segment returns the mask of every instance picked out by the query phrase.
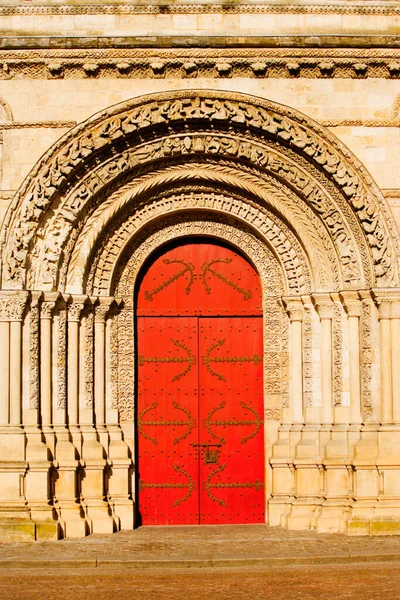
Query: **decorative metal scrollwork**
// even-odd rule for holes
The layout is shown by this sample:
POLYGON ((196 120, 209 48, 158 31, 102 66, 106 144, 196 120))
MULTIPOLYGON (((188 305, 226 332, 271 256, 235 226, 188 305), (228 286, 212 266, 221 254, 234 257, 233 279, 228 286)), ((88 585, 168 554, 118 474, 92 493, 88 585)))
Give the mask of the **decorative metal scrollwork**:
POLYGON ((173 440, 173 444, 175 445, 189 436, 192 430, 196 425, 196 420, 192 418, 192 416, 188 409, 181 406, 176 402, 173 402, 172 405, 174 408, 183 412, 187 415, 188 419, 187 421, 181 420, 152 420, 144 421, 143 418, 149 411, 154 410, 158 407, 158 403, 156 402, 150 406, 143 410, 138 419, 138 429, 143 436, 157 446, 158 442, 157 439, 149 435, 144 431, 143 426, 185 426, 188 428, 184 433, 173 440))
POLYGON ((226 507, 226 501, 219 499, 212 493, 211 488, 218 489, 224 489, 255 488, 258 492, 263 486, 264 488, 264 483, 258 480, 258 479, 254 482, 211 483, 212 478, 219 473, 223 471, 226 467, 227 463, 218 467, 212 472, 210 474, 207 479, 203 484, 203 487, 211 499, 222 506, 226 507))
POLYGON ((201 279, 206 289, 207 294, 211 294, 211 288, 208 283, 206 278, 208 273, 210 273, 222 281, 235 290, 240 293, 245 301, 251 299, 252 295, 252 290, 245 290, 238 285, 233 281, 212 268, 212 265, 219 263, 228 264, 232 263, 232 258, 227 258, 225 259, 216 259, 202 265, 201 269, 202 269, 201 279))
POLYGON ((232 357, 228 356, 217 356, 211 357, 211 354, 215 349, 224 345, 227 339, 225 338, 218 341, 209 347, 202 359, 203 364, 205 365, 208 371, 222 381, 226 381, 226 378, 222 374, 218 373, 211 367, 211 363, 234 363, 232 364, 241 363, 252 363, 257 366, 263 360, 262 357, 255 353, 253 356, 236 356, 232 357))
POLYGON ((196 485, 188 472, 184 469, 176 465, 172 465, 173 469, 177 472, 183 475, 188 479, 188 483, 146 483, 140 480, 139 489, 142 491, 147 488, 150 489, 154 489, 158 488, 165 489, 183 489, 188 488, 187 494, 182 498, 178 499, 173 502, 172 506, 175 507, 189 499, 192 493, 196 489, 196 485))
POLYGON ((254 414, 256 420, 238 420, 234 418, 230 420, 218 420, 212 421, 211 418, 215 413, 217 411, 222 409, 226 406, 226 402, 224 400, 223 402, 211 410, 204 421, 204 426, 212 437, 217 440, 222 444, 226 444, 226 440, 212 431, 212 426, 242 426, 255 425, 254 429, 251 433, 240 440, 240 443, 243 444, 250 439, 255 437, 263 424, 263 422, 257 411, 252 407, 246 404, 242 401, 240 404, 242 408, 254 414))
POLYGON ((163 262, 165 265, 177 264, 183 265, 184 268, 180 270, 168 279, 151 291, 145 291, 144 294, 145 300, 152 301, 154 296, 187 273, 189 273, 189 282, 185 289, 185 293, 188 295, 191 291, 191 287, 195 279, 194 271, 194 267, 192 263, 177 259, 173 260, 168 259, 164 259, 163 262))
POLYGON ((171 338, 171 340, 175 346, 179 347, 185 350, 187 354, 187 357, 144 357, 143 355, 139 355, 138 360, 138 365, 142 366, 146 363, 153 363, 157 364, 162 363, 188 363, 186 369, 181 373, 176 375, 172 378, 172 382, 177 381, 183 377, 191 370, 192 366, 196 364, 196 357, 192 353, 190 349, 184 344, 176 340, 171 338))

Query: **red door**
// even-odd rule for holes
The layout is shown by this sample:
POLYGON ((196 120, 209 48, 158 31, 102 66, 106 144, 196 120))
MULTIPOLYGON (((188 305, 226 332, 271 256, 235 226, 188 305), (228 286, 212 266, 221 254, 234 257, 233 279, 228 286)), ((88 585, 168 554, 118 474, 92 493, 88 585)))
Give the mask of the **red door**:
POLYGON ((200 241, 182 244, 166 251, 156 258, 146 272, 140 286, 137 303, 138 361, 138 428, 139 508, 143 524, 253 523, 264 522, 264 460, 262 332, 261 288, 259 278, 253 267, 239 254, 217 243, 200 241))

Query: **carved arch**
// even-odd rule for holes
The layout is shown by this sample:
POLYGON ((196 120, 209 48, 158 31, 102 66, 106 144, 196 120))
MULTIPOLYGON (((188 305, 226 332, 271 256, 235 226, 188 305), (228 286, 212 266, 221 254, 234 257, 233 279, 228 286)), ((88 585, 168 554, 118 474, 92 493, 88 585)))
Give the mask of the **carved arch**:
MULTIPOLYGON (((298 112, 278 104, 239 94, 205 91, 180 91, 144 97, 118 105, 96 115, 72 130, 52 147, 33 170, 15 197, 3 227, 3 286, 10 288, 23 288, 27 285, 26 274, 32 261, 39 256, 43 232, 49 228, 51 235, 46 235, 46 252, 40 260, 51 261, 52 256, 62 256, 77 223, 82 222, 102 190, 111 185, 117 186, 122 173, 133 179, 145 168, 189 157, 217 157, 231 160, 242 168, 251 167, 287 183, 320 218, 326 227, 330 219, 328 197, 334 200, 335 212, 331 226, 333 240, 335 228, 350 231, 357 241, 357 250, 360 254, 360 266, 366 285, 388 286, 398 282, 397 247, 397 231, 383 195, 358 160, 329 132, 298 112)), ((60 264, 55 262, 56 277, 46 284, 48 290, 56 287, 60 264)))

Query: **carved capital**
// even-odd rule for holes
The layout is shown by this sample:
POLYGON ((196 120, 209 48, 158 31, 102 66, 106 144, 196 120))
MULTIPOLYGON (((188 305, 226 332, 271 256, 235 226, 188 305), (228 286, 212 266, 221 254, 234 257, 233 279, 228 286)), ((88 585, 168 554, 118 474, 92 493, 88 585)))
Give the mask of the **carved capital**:
POLYGON ((95 310, 94 319, 95 323, 105 323, 107 317, 115 304, 115 299, 112 297, 103 297, 98 299, 97 303, 95 306, 95 310))
POLYGON ((47 319, 51 319, 53 315, 54 310, 61 297, 59 293, 48 293, 44 295, 44 298, 41 304, 40 311, 40 317, 42 320, 47 319))
POLYGON ((68 322, 79 322, 80 320, 81 314, 88 302, 88 296, 71 296, 68 303, 68 322))
POLYGON ((24 313, 29 297, 29 292, 21 291, 0 291, 0 321, 22 321, 24 313))
POLYGON ((312 295, 312 299, 316 310, 321 320, 326 319, 333 319, 334 315, 334 304, 331 297, 329 293, 317 293, 312 295))
POLYGON ((349 317, 361 317, 362 311, 362 306, 361 301, 359 295, 357 291, 342 291, 339 295, 341 301, 344 307, 346 312, 349 317))
POLYGON ((302 321, 303 319, 304 312, 302 299, 299 297, 284 297, 282 299, 283 305, 288 315, 291 322, 298 321, 302 321))
POLYGON ((400 318, 400 289, 381 289, 372 291, 372 296, 378 308, 378 318, 383 319, 400 318))

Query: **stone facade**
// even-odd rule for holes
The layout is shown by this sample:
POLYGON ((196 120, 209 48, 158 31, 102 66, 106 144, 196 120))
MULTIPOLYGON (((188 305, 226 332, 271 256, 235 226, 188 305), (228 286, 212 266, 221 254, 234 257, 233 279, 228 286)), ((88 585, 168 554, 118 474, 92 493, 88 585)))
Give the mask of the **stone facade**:
POLYGON ((358 534, 399 532, 400 528, 400 177, 398 173, 400 140, 400 6, 389 2, 235 3, 116 2, 108 4, 38 1, 23 3, 10 0, 0 7, 0 157, 1 261, 0 320, 1 385, 0 410, 0 535, 7 539, 38 539, 85 536, 89 533, 133 529, 135 511, 135 361, 134 288, 144 262, 168 240, 201 235, 225 240, 248 256, 260 274, 264 297, 266 507, 269 524, 358 534))

